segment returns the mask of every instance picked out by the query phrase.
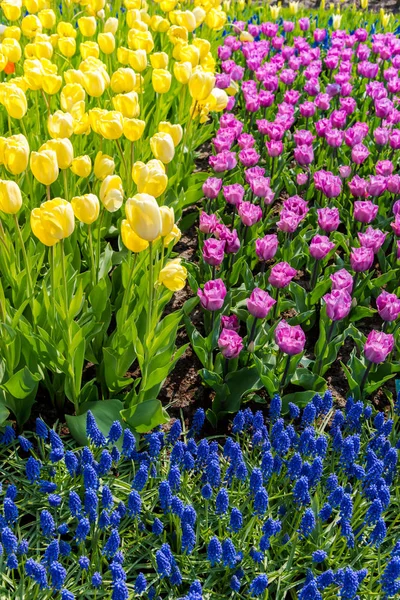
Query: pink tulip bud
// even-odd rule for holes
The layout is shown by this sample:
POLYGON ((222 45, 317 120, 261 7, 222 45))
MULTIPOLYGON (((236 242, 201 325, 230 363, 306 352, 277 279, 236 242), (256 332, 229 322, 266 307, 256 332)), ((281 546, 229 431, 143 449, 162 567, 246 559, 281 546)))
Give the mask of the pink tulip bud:
POLYGON ((222 329, 226 329, 231 330, 238 332, 240 328, 240 324, 237 316, 236 315, 232 315, 226 316, 225 315, 221 317, 221 323, 222 329))
POLYGON ((203 260, 208 264, 215 266, 219 266, 222 262, 224 258, 225 241, 217 240, 219 239, 210 238, 205 240, 202 253, 203 255, 203 260))
POLYGON ((290 326, 284 319, 276 326, 274 337, 277 345, 282 352, 291 356, 301 353, 304 349, 306 340, 306 337, 300 325, 294 326, 290 326))
POLYGON ((331 242, 327 236, 317 235, 312 238, 309 249, 310 254, 313 258, 317 260, 321 260, 325 258, 334 247, 336 245, 332 242, 331 242))
POLYGON ((286 262, 280 262, 273 266, 270 273, 268 280, 271 285, 277 288, 283 288, 287 286, 295 276, 298 272, 286 262))
POLYGON ((383 291, 377 298, 376 303, 380 317, 385 321, 393 321, 397 319, 400 313, 400 300, 395 294, 391 294, 385 291, 383 291))
POLYGON ((266 261, 272 259, 275 255, 277 251, 278 245, 278 238, 276 234, 269 234, 260 239, 256 239, 256 252, 257 256, 260 261, 266 261))
POLYGON ((201 211, 200 218, 200 222, 199 227, 200 231, 206 234, 210 234, 215 232, 219 221, 215 214, 208 215, 207 213, 201 211))
POLYGON ((371 222, 376 218, 378 211, 379 207, 370 201, 354 201, 354 219, 362 223, 366 223, 367 224, 371 222))
POLYGON ((351 309, 352 302, 352 298, 349 293, 349 292, 343 289, 333 289, 331 292, 323 296, 323 298, 326 304, 326 311, 329 318, 333 321, 341 320, 348 316, 351 309))
POLYGON ((363 247, 358 248, 352 248, 352 251, 350 255, 350 260, 351 268, 356 272, 361 272, 369 270, 372 266, 374 261, 374 253, 371 248, 363 247))
POLYGON ((372 330, 368 336, 364 346, 364 353, 366 358, 373 363, 377 364, 385 361, 387 357, 393 349, 394 345, 394 338, 392 334, 387 334, 381 331, 372 330))
POLYGON ((225 199, 229 204, 236 205, 240 204, 242 202, 244 195, 244 187, 239 184, 232 184, 223 187, 223 194, 225 199))
POLYGON ((330 278, 332 282, 332 290, 344 290, 351 294, 353 287, 353 276, 344 268, 330 275, 330 278))
POLYGON ((222 186, 222 179, 215 178, 210 176, 203 184, 202 189, 205 196, 210 199, 214 199, 218 197, 220 191, 222 186))
POLYGON ((337 229, 340 223, 339 212, 337 208, 323 208, 317 210, 318 218, 318 226, 323 230, 328 233, 337 229))
POLYGON ((218 342, 218 346, 223 356, 227 359, 233 359, 238 357, 240 353, 243 348, 243 341, 240 335, 231 329, 223 329, 219 337, 218 342))
POLYGON ((221 309, 224 303, 224 299, 227 293, 227 291, 222 279, 217 279, 215 280, 211 280, 205 283, 203 290, 199 288, 197 293, 200 299, 200 302, 203 308, 207 310, 214 311, 221 309))
POLYGON ((255 288, 252 292, 250 296, 247 300, 247 308, 252 315, 257 318, 261 319, 265 318, 274 304, 276 304, 276 300, 271 297, 268 292, 263 290, 259 288, 255 288))
POLYGON ((364 233, 360 232, 358 234, 361 246, 372 249, 375 255, 382 246, 385 240, 387 234, 378 229, 375 229, 369 226, 364 233))

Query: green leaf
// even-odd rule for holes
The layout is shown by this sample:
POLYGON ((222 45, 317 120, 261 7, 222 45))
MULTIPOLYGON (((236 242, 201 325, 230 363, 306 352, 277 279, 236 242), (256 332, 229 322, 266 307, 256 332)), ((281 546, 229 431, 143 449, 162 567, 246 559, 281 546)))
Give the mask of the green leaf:
POLYGON ((307 390, 315 390, 315 393, 324 391, 326 384, 325 380, 321 377, 313 373, 307 369, 299 367, 295 372, 291 379, 291 383, 307 390))
POLYGON ((310 402, 316 393, 315 391, 309 391, 298 392, 287 394, 282 397, 282 409, 285 414, 288 410, 288 405, 290 401, 300 407, 303 407, 310 402))
POLYGON ((70 415, 66 415, 66 421, 72 435, 79 445, 83 446, 88 444, 88 439, 86 433, 86 427, 87 411, 91 411, 101 432, 107 437, 111 426, 114 421, 119 421, 123 424, 120 413, 124 406, 122 402, 116 399, 110 400, 106 400, 83 403, 80 407, 80 414, 75 416, 70 415))
POLYGON ((184 321, 189 338, 193 349, 195 353, 204 367, 208 366, 208 354, 205 339, 192 324, 190 319, 185 316, 184 321))
POLYGON ((41 375, 31 373, 27 367, 15 372, 6 383, 2 384, 1 388, 6 392, 6 397, 5 404, 12 412, 15 416, 19 425, 23 425, 29 418, 32 406, 34 404, 39 381, 41 380, 41 375))
POLYGON ((373 308, 358 305, 350 312, 349 322, 354 322, 368 317, 372 317, 376 312, 376 310, 372 309, 373 308))
POLYGON ((123 353, 119 355, 118 351, 111 348, 103 348, 104 364, 104 370, 105 378, 108 389, 112 392, 119 392, 132 383, 132 378, 124 376, 128 368, 133 362, 135 358, 135 353, 132 347, 128 347, 123 353))
POLYGON ((4 404, 0 402, 0 426, 2 426, 7 419, 9 415, 9 411, 5 405, 6 404, 4 404))
POLYGON ((129 426, 135 429, 139 433, 145 433, 153 429, 158 426, 169 422, 169 416, 159 400, 152 399, 135 405, 121 411, 121 417, 127 422, 129 426))
POLYGON ((321 281, 317 283, 309 297, 310 304, 313 305, 314 304, 327 292, 331 285, 331 280, 327 277, 323 277, 325 278, 321 281))

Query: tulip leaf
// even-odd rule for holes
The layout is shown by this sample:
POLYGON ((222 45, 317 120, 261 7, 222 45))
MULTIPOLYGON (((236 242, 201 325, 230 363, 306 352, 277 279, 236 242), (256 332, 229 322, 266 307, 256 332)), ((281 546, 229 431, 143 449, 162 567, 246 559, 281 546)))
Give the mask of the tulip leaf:
POLYGON ((101 432, 107 437, 111 426, 114 421, 120 421, 123 426, 124 424, 121 418, 120 413, 124 406, 122 402, 116 399, 104 400, 88 402, 83 403, 80 407, 80 414, 75 416, 70 415, 66 415, 66 421, 71 434, 81 447, 85 445, 89 442, 86 434, 86 429, 87 411, 91 411, 101 432))
POLYGON ((8 381, 2 384, 1 388, 5 391, 5 406, 10 409, 15 416, 19 425, 23 425, 28 419, 31 412, 31 408, 35 401, 38 384, 41 379, 41 375, 31 373, 26 366, 12 375, 8 381))
POLYGON ((312 305, 322 298, 323 295, 327 292, 331 285, 331 281, 328 277, 324 277, 324 279, 323 280, 318 282, 316 286, 314 288, 310 295, 310 304, 312 305))
POLYGON ((158 426, 169 422, 169 416, 159 400, 152 399, 137 404, 125 409, 121 410, 121 417, 125 420, 127 424, 139 433, 145 433, 153 429, 158 426))
POLYGON ((295 404, 300 407, 303 407, 310 402, 317 392, 309 390, 307 391, 297 392, 289 394, 284 395, 282 398, 282 412, 287 414, 288 410, 288 406, 290 402, 295 404))
POLYGON ((192 347, 195 353, 204 367, 208 366, 208 356, 206 344, 206 341, 196 328, 192 324, 189 318, 185 316, 184 321, 186 328, 187 333, 189 337, 192 347))

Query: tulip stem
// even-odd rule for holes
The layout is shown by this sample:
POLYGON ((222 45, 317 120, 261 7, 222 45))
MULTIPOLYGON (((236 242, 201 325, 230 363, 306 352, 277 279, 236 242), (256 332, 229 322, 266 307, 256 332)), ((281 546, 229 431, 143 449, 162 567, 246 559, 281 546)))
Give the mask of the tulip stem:
POLYGON ((46 186, 46 198, 48 202, 51 198, 51 191, 50 186, 46 186))
POLYGON ((373 365, 374 364, 370 361, 367 361, 366 369, 365 370, 360 386, 360 395, 362 396, 364 388, 368 378, 368 376, 373 365))
POLYGON ((62 169, 63 177, 64 188, 65 200, 69 201, 68 179, 67 171, 66 169, 62 169))
POLYGON ((91 224, 89 224, 88 227, 88 235, 90 254, 91 269, 92 281, 92 286, 93 288, 96 284, 96 268, 94 252, 93 244, 93 240, 91 224))
POLYGON ((335 321, 332 321, 327 333, 326 340, 322 351, 318 360, 316 363, 315 375, 319 375, 326 349, 329 344, 332 337, 335 325, 335 321))
POLYGON ((121 157, 122 162, 124 166, 125 177, 127 178, 128 174, 128 171, 126 162, 122 149, 120 142, 117 138, 116 140, 116 144, 121 157))
POLYGON ((130 168, 128 176, 128 180, 129 184, 128 189, 128 193, 131 194, 133 192, 132 187, 133 187, 132 172, 134 161, 134 143, 132 140, 130 143, 130 168))
POLYGON ((317 259, 314 259, 314 263, 312 273, 310 284, 310 288, 311 292, 313 290, 315 286, 318 273, 318 269, 319 263, 317 259))
MULTIPOLYGON (((130 269, 128 278, 123 297, 121 308, 121 324, 123 328, 125 326, 126 314, 129 307, 130 298, 131 294, 131 284, 136 265, 137 259, 137 255, 135 252, 133 259, 132 265, 130 269)), ((132 257, 130 254, 129 260, 132 261, 132 257)))
POLYGON ((276 319, 278 316, 279 295, 279 289, 277 286, 275 289, 274 298, 276 301, 274 308, 273 318, 276 319))
POLYGON ((18 219, 15 213, 13 216, 16 229, 20 244, 21 248, 26 272, 28 289, 28 295, 30 302, 33 301, 32 295, 33 291, 33 287, 29 263, 24 242, 21 231, 19 226, 18 219))
POLYGON ((66 354, 68 358, 68 369, 71 380, 71 384, 70 388, 72 392, 74 406, 77 415, 79 406, 77 400, 75 390, 75 373, 70 354, 70 350, 72 343, 71 326, 71 322, 69 314, 69 310, 68 289, 66 272, 64 239, 62 239, 60 243, 61 249, 61 265, 63 285, 65 310, 67 330, 67 345, 66 354))
POLYGON ((54 249, 54 245, 50 246, 49 250, 50 256, 50 273, 51 291, 52 303, 51 301, 52 306, 53 320, 53 325, 54 327, 56 311, 54 298, 55 292, 55 272, 54 249))
POLYGON ((100 262, 101 242, 101 231, 102 223, 104 216, 104 208, 102 207, 101 206, 97 237, 97 245, 96 266, 96 283, 98 283, 99 275, 100 262))
POLYGON ((148 319, 148 324, 147 337, 150 333, 152 322, 152 316, 153 294, 153 290, 154 286, 153 279, 153 242, 149 242, 149 296, 148 319))
POLYGON ((285 366, 281 382, 281 389, 283 390, 285 386, 285 384, 289 369, 290 365, 291 355, 288 354, 287 357, 285 366))

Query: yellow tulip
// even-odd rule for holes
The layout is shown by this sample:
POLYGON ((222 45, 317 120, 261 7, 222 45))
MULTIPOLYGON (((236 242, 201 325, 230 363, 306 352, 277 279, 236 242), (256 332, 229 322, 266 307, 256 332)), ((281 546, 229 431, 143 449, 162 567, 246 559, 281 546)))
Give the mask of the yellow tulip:
POLYGON ((202 101, 206 99, 210 94, 215 84, 215 77, 212 73, 204 71, 200 69, 193 70, 193 72, 191 77, 189 81, 189 92, 192 98, 197 101, 202 101))
POLYGON ((298 13, 300 5, 300 2, 298 1, 291 1, 293 2, 289 2, 289 7, 290 15, 294 16, 295 15, 298 13))
POLYGON ((178 82, 184 85, 188 83, 192 74, 192 66, 190 62, 176 62, 174 65, 174 75, 178 82))
POLYGON ((13 38, 4 38, 2 44, 2 51, 7 57, 10 62, 17 63, 21 59, 22 53, 21 47, 18 41, 13 38))
POLYGON ((125 246, 132 252, 137 253, 147 249, 149 245, 148 241, 144 240, 137 235, 133 230, 126 219, 123 219, 121 225, 121 234, 122 240, 125 246))
POLYGON ((190 62, 193 68, 199 65, 200 57, 200 52, 199 48, 194 45, 184 44, 178 44, 175 46, 176 54, 174 50, 174 55, 179 61, 184 62, 190 62))
POLYGON ((53 114, 48 116, 47 125, 49 133, 52 138, 68 138, 72 136, 73 130, 73 116, 69 113, 65 113, 59 110, 53 114))
POLYGON ((128 44, 131 49, 136 50, 140 49, 145 50, 146 53, 149 54, 153 51, 154 47, 154 42, 151 33, 148 31, 139 31, 135 29, 131 29, 128 34, 128 44))
POLYGON ((146 166, 144 163, 138 162, 133 165, 132 172, 132 177, 137 186, 138 192, 148 194, 156 198, 160 197, 166 189, 168 184, 168 178, 165 172, 164 166, 159 161, 153 161, 148 162, 146 166), (163 166, 160 169, 160 163, 163 166))
POLYGON ((207 13, 206 12, 201 6, 195 6, 192 11, 195 17, 197 26, 201 25, 204 21, 207 13))
POLYGON ((170 26, 170 24, 168 20, 164 18, 159 15, 154 15, 150 18, 149 25, 153 32, 158 32, 162 33, 167 32, 170 26))
POLYGON ((51 9, 43 9, 38 13, 38 17, 44 29, 52 29, 54 26, 56 22, 56 16, 53 10, 51 9))
POLYGON ((48 186, 55 182, 59 173, 59 169, 57 161, 57 156, 54 150, 44 150, 40 152, 32 152, 30 158, 30 168, 35 178, 41 183, 48 186))
POLYGON ((1 211, 7 214, 16 214, 20 209, 22 205, 22 197, 20 189, 16 182, 7 180, 0 180, 0 211, 1 211))
POLYGON ((125 94, 119 94, 113 97, 112 101, 115 109, 117 111, 127 118, 136 118, 140 113, 140 108, 138 100, 138 96, 136 92, 133 91, 125 94))
POLYGON ((172 77, 170 72, 164 69, 153 69, 152 76, 152 84, 154 89, 156 93, 162 94, 166 93, 170 90, 172 77))
POLYGON ((117 50, 117 58, 118 62, 124 65, 129 65, 129 61, 130 53, 133 51, 124 47, 119 47, 117 50))
POLYGON ((50 95, 54 95, 58 93, 61 88, 63 82, 62 77, 54 74, 45 74, 42 79, 42 85, 44 92, 50 95))
POLYGON ((84 74, 81 70, 69 69, 63 72, 66 85, 67 84, 78 84, 82 86, 83 86, 84 80, 84 74))
POLYGON ((200 60, 202 60, 207 56, 210 51, 211 47, 211 45, 209 41, 201 38, 195 38, 193 41, 193 45, 197 48, 198 48, 200 55, 200 60))
POLYGON ((100 48, 103 53, 107 54, 111 54, 115 49, 115 39, 114 35, 110 32, 106 33, 100 33, 98 36, 97 40, 100 48))
POLYGON ((147 55, 145 50, 140 49, 134 50, 129 54, 129 63, 132 68, 136 71, 140 73, 147 68, 147 55))
POLYGON ((32 14, 37 13, 39 9, 39 5, 38 0, 24 0, 24 4, 28 12, 32 14))
POLYGON ((173 245, 174 245, 180 241, 182 234, 180 230, 176 224, 175 223, 171 231, 168 235, 164 237, 163 244, 166 249, 173 241, 173 245))
POLYGON ((90 173, 91 173, 92 165, 90 156, 86 155, 82 155, 77 157, 73 159, 70 167, 71 171, 76 175, 80 177, 85 177, 83 178, 89 177, 90 173))
POLYGON ((160 235, 162 226, 161 213, 156 200, 153 196, 143 193, 139 193, 128 199, 125 206, 126 216, 129 223, 134 232, 141 238, 150 242, 156 240, 160 235))
POLYGON ((211 29, 215 31, 219 31, 223 29, 227 19, 226 13, 220 9, 212 8, 208 13, 205 19, 205 23, 211 29))
POLYGON ((137 119, 132 119, 124 118, 123 133, 126 138, 132 142, 139 140, 142 136, 146 125, 145 121, 137 119))
POLYGON ((177 25, 184 27, 190 33, 194 31, 197 26, 197 21, 195 16, 193 12, 187 10, 185 11, 176 11, 175 15, 176 17, 176 21, 177 25))
POLYGON ((65 169, 69 168, 72 162, 74 156, 74 152, 72 144, 68 138, 59 138, 50 140, 44 144, 39 148, 39 152, 46 150, 52 150, 56 153, 58 166, 61 169, 65 169))
MULTIPOLYGON (((38 17, 33 14, 31 14, 24 17, 21 22, 21 30, 24 36, 30 39, 34 38, 37 34, 42 32, 42 24, 38 17)), ((2 3, 2 9, 4 7, 4 3, 2 3)))
POLYGON ((150 55, 150 60, 151 64, 154 69, 167 69, 168 65, 168 55, 164 52, 157 52, 150 55))
POLYGON ((182 128, 180 124, 172 124, 168 122, 164 121, 165 122, 160 122, 158 127, 158 131, 170 134, 173 140, 175 148, 179 144, 182 139, 183 133, 182 128))
POLYGON ((57 34, 61 37, 69 37, 76 38, 77 36, 77 32, 73 24, 67 21, 60 21, 57 26, 57 34))
POLYGON ((270 8, 271 13, 271 17, 273 20, 277 20, 279 17, 280 12, 281 10, 281 6, 277 5, 271 5, 270 8))
POLYGON ((177 258, 169 262, 160 272, 158 278, 158 283, 163 285, 171 291, 175 292, 181 290, 185 287, 187 276, 187 270, 181 263, 181 258, 177 258))
POLYGON ((99 151, 96 156, 94 164, 94 173, 96 178, 100 180, 104 180, 108 176, 113 175, 115 168, 115 164, 113 158, 99 151))
POLYGON ((69 58, 73 56, 75 54, 76 50, 76 42, 74 38, 72 37, 60 37, 58 40, 58 47, 61 53, 64 57, 69 58))
POLYGON ((120 68, 112 74, 110 85, 113 92, 117 94, 130 92, 134 90, 136 85, 136 75, 132 68, 120 68))
POLYGON ((116 175, 108 175, 104 180, 101 185, 100 190, 100 199, 102 203, 108 212, 115 212, 121 208, 123 201, 123 192, 122 181, 120 177, 116 175))
POLYGON ((154 156, 165 164, 167 164, 173 160, 175 153, 175 148, 174 144, 173 139, 170 134, 161 132, 154 135, 150 140, 150 144, 151 150, 154 156))
POLYGON ((213 74, 215 73, 216 63, 214 58, 211 53, 208 53, 206 57, 200 61, 200 65, 203 70, 204 71, 209 72, 213 74))
POLYGON ((85 91, 81 85, 77 83, 67 83, 62 89, 60 95, 60 100, 61 108, 66 112, 70 112, 74 106, 79 102, 84 102, 86 97, 85 91))
POLYGON ((118 19, 114 17, 109 17, 105 23, 104 26, 104 32, 106 33, 111 32, 114 36, 118 29, 118 19))
POLYGON ((77 196, 72 198, 71 203, 75 217, 80 221, 88 225, 91 225, 98 218, 100 209, 100 205, 99 200, 96 195, 90 193, 81 196, 77 196))
POLYGON ((362 9, 365 10, 368 8, 368 0, 361 0, 360 3, 362 9))
POLYGON ((6 109, 8 114, 13 118, 18 119, 22 119, 25 115, 27 111, 27 100, 25 94, 21 89, 14 85, 8 87, 6 95, 3 103, 6 109))
POLYGON ((162 11, 167 13, 172 12, 178 2, 178 0, 162 0, 160 3, 160 7, 162 11))
POLYGON ((162 224, 161 232, 161 236, 164 237, 170 234, 173 228, 175 221, 174 212, 173 208, 165 206, 161 206, 160 208, 162 224))
POLYGON ((84 73, 83 87, 88 95, 94 97, 100 97, 104 92, 106 88, 106 83, 100 71, 89 71, 84 73))
POLYGON ((74 214, 71 204, 64 199, 60 198, 56 198, 45 202, 38 208, 35 208, 31 213, 31 227, 34 234, 42 243, 49 246, 53 246, 59 241, 68 237, 73 233, 75 225, 74 214))
POLYGON ((203 102, 208 105, 210 111, 220 112, 224 110, 228 103, 228 96, 226 91, 218 88, 214 88, 208 98, 203 102))
MULTIPOLYGON (((19 27, 15 26, 9 26, 5 28, 3 35, 5 39, 10 38, 12 38, 18 41, 20 40, 21 36, 21 30, 19 27)), ((2 5, 3 11, 4 9, 4 3, 3 1, 2 5)))
POLYGON ((90 57, 98 58, 100 54, 100 50, 99 46, 97 42, 91 41, 81 42, 79 49, 81 55, 83 59, 84 60, 85 60, 90 57))
POLYGON ((7 170, 14 175, 18 175, 25 171, 28 165, 30 151, 28 142, 24 135, 20 134, 4 138, 4 143, 2 161, 7 170))
POLYGON ((4 14, 7 20, 11 21, 15 21, 19 19, 21 15, 21 9, 22 3, 15 1, 10 0, 6 0, 1 3, 1 7, 4 14))
POLYGON ((188 38, 188 32, 184 27, 176 26, 178 25, 174 25, 172 26, 171 26, 167 33, 169 39, 173 45, 177 44, 178 43, 187 42, 188 38))
POLYGON ((96 20, 94 16, 88 16, 90 17, 85 16, 87 17, 82 17, 78 19, 78 26, 80 31, 84 37, 91 37, 95 35, 97 25, 96 20))
POLYGON ((332 15, 333 24, 333 28, 334 30, 338 30, 339 29, 341 24, 342 16, 341 14, 336 14, 332 15))

